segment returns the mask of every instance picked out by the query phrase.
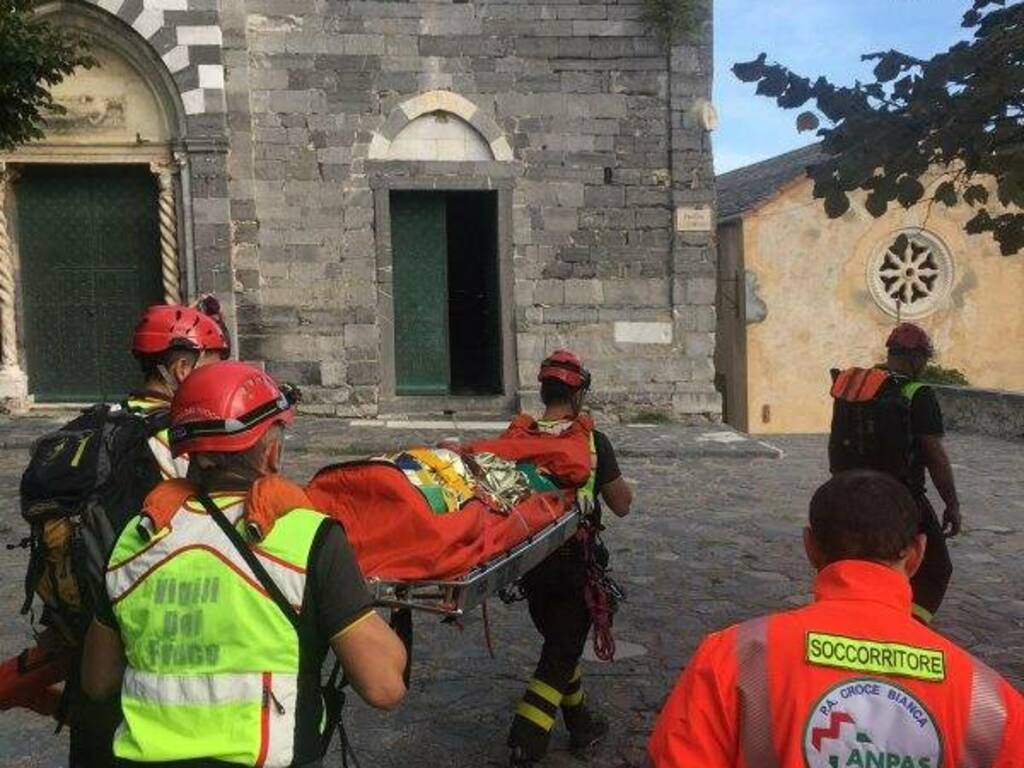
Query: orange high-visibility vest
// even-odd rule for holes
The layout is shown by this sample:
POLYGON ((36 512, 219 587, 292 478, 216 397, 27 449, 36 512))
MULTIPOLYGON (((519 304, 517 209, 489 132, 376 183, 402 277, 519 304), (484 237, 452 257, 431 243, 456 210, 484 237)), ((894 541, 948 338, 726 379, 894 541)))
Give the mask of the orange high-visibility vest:
POLYGON ((911 617, 911 587, 903 575, 887 567, 863 561, 841 561, 825 568, 815 581, 815 602, 807 607, 746 622, 705 638, 660 714, 649 743, 649 754, 656 768, 1024 768, 1024 699, 1004 679, 966 652, 911 617))

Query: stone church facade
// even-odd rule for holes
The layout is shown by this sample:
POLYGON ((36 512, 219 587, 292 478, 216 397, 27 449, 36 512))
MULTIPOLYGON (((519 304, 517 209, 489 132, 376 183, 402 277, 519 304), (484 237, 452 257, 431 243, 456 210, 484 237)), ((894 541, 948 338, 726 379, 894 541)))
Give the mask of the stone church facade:
POLYGON ((123 351, 130 316, 146 303, 214 292, 228 311, 240 358, 263 362, 272 374, 303 386, 307 411, 358 418, 392 414, 505 413, 532 402, 537 361, 558 345, 577 349, 595 373, 597 407, 629 416, 646 410, 694 420, 718 417, 721 402, 714 388, 715 289, 710 26, 684 44, 666 46, 642 20, 642 0, 364 2, 337 0, 56 0, 37 9, 87 36, 100 66, 74 74, 55 93, 68 112, 51 120, 46 139, 0 157, 0 312, 3 334, 0 386, 9 397, 30 402, 77 401, 120 393, 131 361, 123 351))

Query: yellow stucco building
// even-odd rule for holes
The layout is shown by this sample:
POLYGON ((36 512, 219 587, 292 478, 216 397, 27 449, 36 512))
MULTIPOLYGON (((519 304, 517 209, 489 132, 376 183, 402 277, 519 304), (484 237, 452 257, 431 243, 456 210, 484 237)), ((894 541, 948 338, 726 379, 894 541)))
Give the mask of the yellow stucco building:
MULTIPOLYGON (((719 176, 718 332, 716 358, 719 388, 725 399, 725 419, 737 428, 754 433, 827 432, 831 415, 829 369, 881 362, 886 335, 901 318, 924 326, 936 342, 938 365, 960 369, 975 387, 1024 392, 1024 256, 1003 257, 990 235, 968 236, 963 226, 974 214, 969 206, 948 207, 926 201, 908 210, 896 206, 876 220, 863 208, 863 196, 854 196, 850 210, 838 220, 828 219, 804 172, 822 156, 816 145, 719 176)), ((925 186, 930 190, 944 177, 937 173, 925 186)))

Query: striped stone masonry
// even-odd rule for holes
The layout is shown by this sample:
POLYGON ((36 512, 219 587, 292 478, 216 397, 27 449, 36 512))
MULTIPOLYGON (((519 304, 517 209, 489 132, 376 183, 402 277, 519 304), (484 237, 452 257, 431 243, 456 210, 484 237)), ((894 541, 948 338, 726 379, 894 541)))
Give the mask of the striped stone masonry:
POLYGON ((217 0, 141 0, 87 0, 123 21, 146 40, 163 61, 177 85, 187 115, 223 114, 226 110, 224 91, 224 67, 222 57, 222 31, 218 24, 217 0))

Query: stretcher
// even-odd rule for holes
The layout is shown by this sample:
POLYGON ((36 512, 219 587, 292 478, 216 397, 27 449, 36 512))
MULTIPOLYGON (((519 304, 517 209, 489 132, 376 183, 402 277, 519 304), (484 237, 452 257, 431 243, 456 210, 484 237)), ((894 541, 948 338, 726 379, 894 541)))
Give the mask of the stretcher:
MULTIPOLYGON (((500 437, 462 446, 439 448, 411 448, 394 454, 324 467, 304 488, 268 484, 266 505, 254 486, 247 501, 246 530, 265 536, 279 513, 297 506, 311 506, 342 522, 375 604, 392 612, 392 625, 412 652, 412 613, 430 614, 454 622, 486 604, 486 600, 513 584, 576 534, 584 517, 575 492, 591 473, 590 423, 582 418, 558 435, 536 434, 532 422, 519 418, 500 437)), ((0 710, 21 706, 51 715, 56 707, 59 684, 66 676, 75 651, 69 648, 49 652, 41 645, 0 664, 0 710)), ((162 485, 169 498, 186 490, 162 485)), ((183 500, 171 500, 167 507, 172 515, 183 500)), ((339 695, 345 681, 336 684, 339 695)))
POLYGON ((408 609, 457 618, 475 609, 488 599, 514 583, 575 535, 579 527, 581 514, 578 506, 574 505, 570 510, 557 520, 507 551, 455 578, 442 580, 394 580, 371 576, 367 583, 371 595, 379 607, 394 609, 408 609))

